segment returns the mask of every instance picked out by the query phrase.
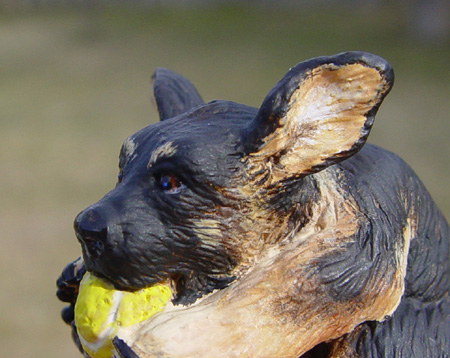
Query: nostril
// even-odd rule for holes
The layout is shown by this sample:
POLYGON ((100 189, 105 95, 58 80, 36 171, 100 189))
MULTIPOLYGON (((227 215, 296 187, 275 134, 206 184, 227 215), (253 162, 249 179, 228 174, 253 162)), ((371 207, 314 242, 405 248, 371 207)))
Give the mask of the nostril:
POLYGON ((85 246, 87 250, 92 257, 99 257, 104 251, 104 243, 98 239, 97 238, 93 238, 89 236, 85 236, 80 238, 81 241, 85 246))
POLYGON ((78 239, 85 248, 88 254, 92 257, 99 257, 104 252, 106 240, 108 235, 106 222, 101 214, 95 209, 88 209, 78 215, 74 223, 74 228, 78 239))

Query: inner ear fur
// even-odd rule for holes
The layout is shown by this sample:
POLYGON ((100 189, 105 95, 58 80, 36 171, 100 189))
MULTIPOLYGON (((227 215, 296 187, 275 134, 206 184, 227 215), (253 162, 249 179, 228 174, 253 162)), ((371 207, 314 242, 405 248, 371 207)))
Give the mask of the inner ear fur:
POLYGON ((376 113, 382 101, 392 87, 394 77, 392 69, 386 61, 374 55, 358 52, 349 52, 334 56, 316 58, 299 64, 291 69, 270 92, 263 102, 257 115, 246 134, 248 143, 247 152, 253 167, 270 167, 274 181, 294 175, 298 176, 313 173, 355 154, 365 144, 376 113))

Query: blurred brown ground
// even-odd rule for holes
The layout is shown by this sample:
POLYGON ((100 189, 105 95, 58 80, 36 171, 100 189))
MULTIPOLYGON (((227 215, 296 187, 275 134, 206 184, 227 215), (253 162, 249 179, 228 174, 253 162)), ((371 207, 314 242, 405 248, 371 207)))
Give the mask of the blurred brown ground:
POLYGON ((269 90, 292 65, 307 58, 350 50, 362 50, 375 53, 389 60, 396 71, 396 84, 379 112, 370 140, 402 156, 417 172, 446 216, 450 217, 449 161, 450 63, 450 42, 447 37, 434 41, 424 41, 413 36, 408 29, 408 18, 402 7, 355 8, 351 7, 313 7, 277 8, 248 6, 170 7, 157 6, 144 8, 112 7, 69 8, 65 6, 1 11, 0 16, 0 278, 2 292, 0 298, 0 357, 80 357, 71 342, 69 330, 58 317, 63 305, 55 298, 55 280, 66 263, 81 253, 72 231, 72 220, 78 212, 98 199, 115 184, 118 152, 124 138, 158 118, 149 100, 149 79, 155 67, 165 66, 183 74, 194 82, 205 100, 226 99, 257 106, 269 90))

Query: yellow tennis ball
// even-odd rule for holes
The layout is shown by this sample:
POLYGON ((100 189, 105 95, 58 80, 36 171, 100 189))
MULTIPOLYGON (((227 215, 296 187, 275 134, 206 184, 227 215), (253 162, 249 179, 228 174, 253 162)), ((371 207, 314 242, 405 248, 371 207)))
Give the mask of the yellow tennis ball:
POLYGON ((81 344, 86 352, 93 358, 111 358, 113 351, 112 339, 116 336, 127 333, 135 325, 149 318, 158 312, 163 310, 171 294, 170 287, 159 284, 133 292, 115 290, 111 284, 87 272, 81 281, 79 292, 75 306, 75 323, 81 344))

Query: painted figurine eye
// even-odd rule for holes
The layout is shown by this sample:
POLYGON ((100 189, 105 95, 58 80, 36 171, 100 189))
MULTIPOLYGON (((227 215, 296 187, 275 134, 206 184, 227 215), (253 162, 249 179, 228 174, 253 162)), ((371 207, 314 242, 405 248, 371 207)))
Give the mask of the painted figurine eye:
POLYGON ((175 194, 180 192, 183 186, 181 182, 173 175, 162 175, 159 179, 159 185, 161 189, 167 193, 171 194, 175 194))

